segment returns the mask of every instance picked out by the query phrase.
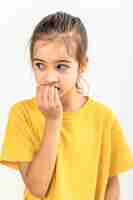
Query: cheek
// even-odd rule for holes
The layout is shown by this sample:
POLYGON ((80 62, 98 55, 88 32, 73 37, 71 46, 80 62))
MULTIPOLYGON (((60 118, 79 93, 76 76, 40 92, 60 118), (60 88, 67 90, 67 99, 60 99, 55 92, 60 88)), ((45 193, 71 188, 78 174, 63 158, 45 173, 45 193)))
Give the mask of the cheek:
POLYGON ((66 90, 74 87, 76 83, 75 76, 74 78, 71 74, 71 76, 67 77, 67 79, 64 79, 62 83, 64 84, 64 89, 66 89, 66 90))
POLYGON ((36 71, 35 70, 34 75, 35 79, 38 84, 43 84, 43 78, 42 74, 36 71))
POLYGON ((78 73, 74 72, 70 74, 68 78, 68 80, 71 84, 75 84, 75 83, 77 80, 77 74, 78 73))
POLYGON ((64 75, 64 79, 62 79, 70 84, 75 84, 75 83, 77 79, 77 72, 76 71, 72 71, 69 73, 65 76, 64 75))

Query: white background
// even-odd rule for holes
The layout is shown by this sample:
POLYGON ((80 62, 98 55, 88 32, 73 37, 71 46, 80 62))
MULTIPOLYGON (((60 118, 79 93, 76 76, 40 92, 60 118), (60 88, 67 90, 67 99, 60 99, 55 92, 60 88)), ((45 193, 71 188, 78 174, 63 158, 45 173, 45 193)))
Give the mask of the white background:
MULTIPOLYGON (((13 103, 22 99, 29 98, 35 94, 35 88, 34 79, 29 61, 28 42, 35 25, 42 17, 55 11, 62 10, 81 17, 82 20, 87 28, 89 40, 90 40, 88 53, 93 57, 93 63, 88 68, 87 75, 90 86, 90 95, 110 106, 117 115, 123 127, 127 141, 131 149, 133 149, 133 127, 132 118, 133 108, 132 104, 133 100, 132 88, 133 82, 133 30, 132 25, 133 11, 133 6, 130 1, 111 0, 75 1, 64 0, 55 2, 50 0, 46 1, 37 0, 10 1, 4 0, 0 7, 0 144, 2 144, 4 134, 4 130, 6 123, 9 109, 13 103)), ((0 198, 6 200, 12 199, 17 200, 22 199, 24 186, 19 172, 4 166, 0 165, 0 198)), ((133 192, 132 188, 133 182, 133 170, 120 174, 121 194, 121 200, 131 200, 133 196, 133 192)))

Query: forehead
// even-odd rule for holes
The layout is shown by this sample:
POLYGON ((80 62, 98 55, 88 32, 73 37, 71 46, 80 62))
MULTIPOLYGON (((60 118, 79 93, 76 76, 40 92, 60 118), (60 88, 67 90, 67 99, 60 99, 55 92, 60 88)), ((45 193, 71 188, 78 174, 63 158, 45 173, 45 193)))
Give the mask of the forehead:
POLYGON ((71 45, 67 44, 67 41, 59 40, 54 40, 50 41, 46 40, 37 40, 34 45, 33 52, 33 57, 36 56, 34 57, 44 58, 52 60, 52 59, 55 60, 59 58, 65 58, 72 61, 73 60, 75 60, 75 53, 74 46, 73 48, 71 43, 71 45))

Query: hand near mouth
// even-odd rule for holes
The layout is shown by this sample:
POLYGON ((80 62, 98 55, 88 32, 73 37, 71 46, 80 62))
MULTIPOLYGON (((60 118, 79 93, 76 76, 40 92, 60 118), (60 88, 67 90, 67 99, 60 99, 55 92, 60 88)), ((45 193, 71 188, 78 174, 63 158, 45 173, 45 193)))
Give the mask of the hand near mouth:
POLYGON ((37 85, 36 95, 38 107, 40 111, 44 114, 45 112, 45 116, 46 118, 54 120, 59 118, 62 117, 63 109, 63 107, 59 97, 58 91, 60 91, 56 88, 58 87, 52 86, 39 85, 38 87, 37 85))

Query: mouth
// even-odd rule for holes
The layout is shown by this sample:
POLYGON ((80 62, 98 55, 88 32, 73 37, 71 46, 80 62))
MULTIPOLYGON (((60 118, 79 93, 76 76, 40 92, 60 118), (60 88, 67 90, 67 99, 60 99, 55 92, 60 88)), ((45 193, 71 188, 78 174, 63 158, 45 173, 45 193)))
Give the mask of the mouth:
POLYGON ((56 87, 54 87, 58 89, 56 90, 60 90, 60 88, 56 87))

